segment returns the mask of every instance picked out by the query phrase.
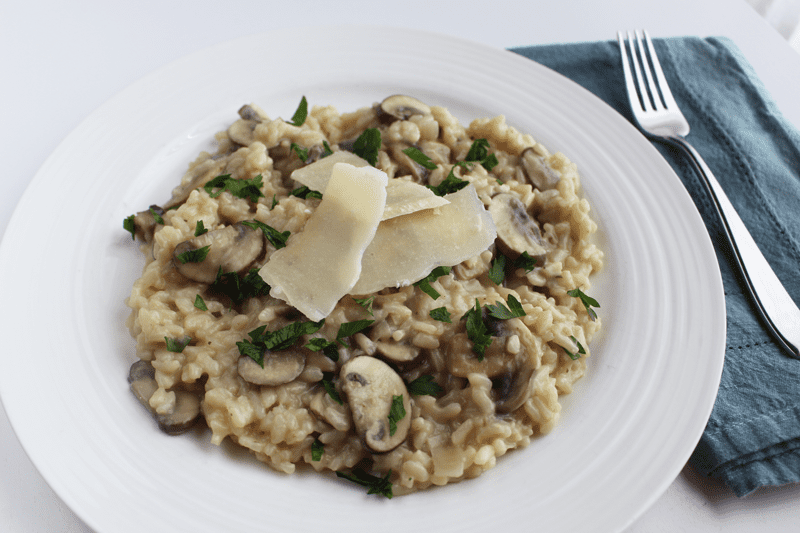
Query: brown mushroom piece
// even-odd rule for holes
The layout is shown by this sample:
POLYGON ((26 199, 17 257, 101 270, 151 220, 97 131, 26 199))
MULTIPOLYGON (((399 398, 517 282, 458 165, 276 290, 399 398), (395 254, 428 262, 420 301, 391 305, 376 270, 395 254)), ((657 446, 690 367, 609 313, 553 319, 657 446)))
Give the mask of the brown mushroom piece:
POLYGON ((393 95, 384 99, 379 106, 379 119, 383 122, 391 122, 395 120, 408 120, 411 116, 418 115, 431 115, 431 109, 429 106, 417 99, 406 95, 393 95))
POLYGON ((151 414, 158 424, 160 429, 170 435, 177 435, 188 431, 196 422, 200 416, 201 406, 201 400, 199 394, 191 391, 181 390, 175 390, 175 405, 171 412, 164 414, 160 414, 154 411, 150 405, 149 400, 158 388, 155 378, 155 371, 150 362, 139 360, 130 367, 128 380, 132 391, 139 401, 151 414))
POLYGON ((340 381, 353 417, 353 421, 357 432, 368 448, 374 452, 381 453, 389 452, 405 441, 411 424, 411 414, 410 397, 402 378, 386 363, 376 358, 368 356, 358 356, 345 363, 340 370, 340 381), (395 397, 401 397, 405 415, 395 422, 396 428, 392 434, 389 416, 395 397))
POLYGON ((520 407, 528 400, 532 386, 532 382, 534 375, 534 370, 530 364, 524 364, 519 367, 511 371, 506 372, 492 379, 492 389, 491 394, 492 398, 495 403, 495 412, 502 414, 511 413, 520 407))
POLYGON ((145 243, 149 243, 152 241, 157 223, 156 217, 162 217, 166 211, 157 205, 151 205, 148 210, 138 212, 134 217, 135 236, 145 243))
POLYGON ((263 232, 240 223, 228 226, 211 231, 178 244, 173 253, 173 262, 177 270, 188 279, 204 283, 210 283, 215 280, 221 268, 225 272, 244 272, 262 253, 264 246, 263 232), (209 246, 208 253, 203 260, 196 262, 186 260, 186 253, 206 247, 209 246))
MULTIPOLYGON (((399 163, 399 167, 397 175, 402 176, 410 173, 416 183, 427 184, 431 171, 419 164, 402 151, 410 147, 409 146, 400 144, 393 144, 390 148, 392 158, 399 163)), ((416 145, 415 148, 419 149, 416 145)))
POLYGON ((302 373, 306 364, 306 354, 300 350, 292 349, 277 351, 266 350, 263 356, 263 366, 248 356, 241 356, 238 361, 237 370, 240 377, 249 383, 257 385, 276 386, 290 383, 302 373))
POLYGON ((493 197, 489 207, 489 211, 495 223, 497 231, 497 238, 496 243, 500 251, 505 255, 513 259, 525 252, 537 260, 537 266, 542 265, 551 246, 544 238, 538 223, 528 212, 525 206, 515 195, 503 193, 493 197))
POLYGON ((537 154, 533 148, 529 147, 524 150, 520 157, 520 163, 528 180, 539 190, 543 191, 555 188, 561 178, 560 173, 551 167, 549 165, 543 156, 537 154))

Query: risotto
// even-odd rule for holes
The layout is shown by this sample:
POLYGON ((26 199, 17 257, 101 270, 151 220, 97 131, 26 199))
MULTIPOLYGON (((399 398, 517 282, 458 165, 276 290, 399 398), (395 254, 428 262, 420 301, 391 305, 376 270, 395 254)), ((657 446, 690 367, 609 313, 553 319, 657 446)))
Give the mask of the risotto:
POLYGON ((396 95, 357 111, 342 114, 332 106, 309 108, 304 97, 291 120, 272 119, 256 105, 245 105, 229 128, 215 135, 216 153, 201 153, 190 165, 169 201, 128 217, 123 224, 139 242, 146 264, 126 303, 132 311, 127 324, 136 342, 137 361, 130 369, 131 389, 164 431, 177 435, 204 419, 215 445, 229 438, 278 471, 291 474, 300 465, 329 472, 388 497, 475 477, 494 466, 497 458, 552 430, 559 420, 560 399, 585 372, 592 338, 600 329, 589 278, 602 267, 603 254, 591 240, 596 228, 574 164, 508 125, 503 116, 473 120, 466 128, 444 107, 431 106, 409 96, 396 95))

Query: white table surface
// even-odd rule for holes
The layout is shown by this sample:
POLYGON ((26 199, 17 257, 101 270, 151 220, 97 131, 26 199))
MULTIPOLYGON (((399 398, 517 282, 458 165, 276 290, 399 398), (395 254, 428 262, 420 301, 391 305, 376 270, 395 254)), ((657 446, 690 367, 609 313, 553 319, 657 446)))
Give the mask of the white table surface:
MULTIPOLYGON (((502 48, 535 44, 613 39, 617 29, 647 28, 655 37, 689 35, 730 37, 742 50, 790 122, 800 128, 800 56, 742 0, 569 0, 459 1, 411 0, 395 3, 355 0, 297 0, 278 2, 263 0, 140 0, 125 2, 106 0, 30 0, 18 2, 0 2, 0 144, 4 164, 0 200, 0 234, 4 231, 19 199, 44 160, 85 117, 119 91, 146 74, 178 58, 202 48, 238 37, 285 27, 352 23, 389 25, 428 30, 469 39, 502 48)), ((655 504, 630 527, 628 532, 730 531, 797 531, 800 527, 800 485, 762 489, 744 499, 737 499, 726 486, 701 477, 687 467, 655 504)), ((0 531, 10 533, 90 531, 60 500, 32 465, 14 434, 4 411, 0 409, 0 531)))

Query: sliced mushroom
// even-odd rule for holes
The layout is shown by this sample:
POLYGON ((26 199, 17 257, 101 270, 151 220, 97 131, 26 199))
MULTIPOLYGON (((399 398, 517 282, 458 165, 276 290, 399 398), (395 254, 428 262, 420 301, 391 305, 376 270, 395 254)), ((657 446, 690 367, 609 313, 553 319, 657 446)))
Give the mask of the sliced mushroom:
POLYGON ((380 120, 384 122, 396 120, 406 120, 414 115, 427 115, 431 114, 431 108, 416 98, 404 95, 392 95, 383 100, 380 106, 380 120))
POLYGON ((530 396, 534 371, 531 365, 525 364, 520 367, 502 374, 492 379, 492 398, 495 403, 495 409, 497 413, 504 414, 510 413, 514 411, 524 404, 530 396))
POLYGON ((537 221, 528 213, 524 205, 516 196, 506 193, 494 196, 491 200, 489 211, 495 223, 497 230, 497 246, 506 255, 513 259, 525 252, 537 259, 539 267, 543 264, 550 245, 543 237, 537 221))
POLYGON ((258 122, 262 122, 266 118, 260 110, 260 109, 255 106, 248 104, 244 104, 238 111, 239 116, 243 119, 258 122))
POLYGON ((132 391, 139 401, 151 414, 158 424, 160 429, 170 435, 177 435, 185 432, 193 426, 200 416, 201 400, 199 394, 192 391, 180 390, 174 391, 176 400, 172 411, 165 414, 156 413, 149 404, 149 400, 158 388, 155 378, 155 370, 149 362, 139 360, 130 367, 128 380, 132 391))
POLYGON ((243 272, 259 257, 263 250, 264 244, 263 232, 240 223, 211 231, 178 244, 173 253, 173 262, 178 271, 187 278, 204 283, 210 283, 215 280, 221 268, 226 272, 243 272), (188 261, 184 262, 182 254, 210 246, 205 258, 198 262, 188 261))
POLYGON ((248 146, 255 141, 254 132, 255 128, 262 120, 259 114, 251 106, 245 106, 239 110, 242 118, 236 121, 228 128, 227 133, 228 137, 234 142, 243 146, 248 146))
POLYGON ((347 362, 340 371, 340 381, 353 417, 353 421, 357 432, 368 448, 375 452, 382 453, 390 451, 398 446, 406 439, 410 426, 411 413, 410 398, 403 380, 394 370, 381 360, 368 356, 358 356, 347 362), (396 422, 396 431, 391 435, 389 416, 394 397, 401 396, 405 415, 396 422))
POLYGON ((401 176, 410 174, 417 183, 427 184, 429 177, 431 171, 421 165, 409 157, 409 156, 402 151, 410 146, 397 143, 390 146, 390 150, 392 158, 399 163, 399 168, 395 175, 401 176))
POLYGON ((149 243, 152 241, 157 223, 156 220, 156 216, 162 217, 166 211, 157 205, 151 205, 149 209, 144 211, 138 212, 134 217, 135 236, 145 243, 149 243))
POLYGON ((534 149, 530 147, 522 151, 520 162, 525 173, 530 182, 539 190, 543 191, 555 188, 561 177, 560 173, 549 166, 544 157, 536 153, 534 149))
POLYGON ((221 162, 212 158, 209 158, 191 169, 191 176, 185 183, 180 185, 173 190, 171 199, 163 206, 165 210, 181 205, 187 200, 191 192, 204 184, 221 173, 222 166, 221 162))
POLYGON ((291 382, 302 373, 306 363, 306 354, 300 350, 289 349, 278 351, 265 351, 263 358, 263 367, 249 356, 240 356, 237 367, 238 373, 244 380, 256 385, 278 386, 291 382))
POLYGON ((420 349, 405 342, 396 342, 378 341, 376 344, 377 351, 388 359, 397 362, 408 362, 413 360, 420 354, 420 349))

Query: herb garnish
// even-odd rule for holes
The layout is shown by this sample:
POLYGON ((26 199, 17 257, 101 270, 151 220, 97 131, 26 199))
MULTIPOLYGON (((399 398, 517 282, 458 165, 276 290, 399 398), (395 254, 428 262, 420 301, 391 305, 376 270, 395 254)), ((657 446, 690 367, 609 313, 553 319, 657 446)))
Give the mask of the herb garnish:
POLYGON ((278 203, 277 195, 275 194, 274 193, 270 209, 271 210, 273 210, 278 203))
POLYGON ((390 430, 389 431, 391 437, 397 432, 397 423, 405 417, 406 413, 403 402, 403 395, 392 395, 392 401, 388 417, 390 430))
POLYGON ((525 316, 525 313, 519 301, 511 294, 508 295, 508 308, 501 302, 497 302, 493 305, 488 304, 485 306, 489 315, 489 316, 502 320, 525 316))
POLYGON ((465 159, 465 161, 472 162, 479 162, 487 171, 491 171, 498 163, 497 157, 495 155, 488 152, 490 146, 488 140, 484 138, 476 139, 471 146, 465 159))
POLYGON ((224 272, 221 266, 216 278, 209 288, 213 292, 227 296, 237 305, 249 298, 267 295, 271 288, 258 273, 258 268, 251 268, 243 278, 235 272, 224 272))
POLYGON ((157 224, 164 225, 164 221, 162 215, 155 210, 154 207, 150 206, 149 211, 157 224))
POLYGON ((184 349, 192 340, 190 336, 185 336, 180 339, 164 337, 166 342, 166 349, 171 352, 177 353, 181 353, 184 349))
POLYGON ((454 163, 447 177, 438 186, 425 185, 430 189, 438 196, 444 196, 451 193, 456 192, 467 186, 470 182, 462 179, 455 176, 455 169, 458 167, 470 168, 471 164, 464 161, 454 163))
POLYGON ((263 179, 260 174, 251 179, 238 179, 232 178, 230 174, 225 174, 216 177, 208 182, 203 186, 204 190, 208 193, 211 198, 216 198, 226 190, 232 195, 239 198, 248 199, 252 202, 257 202, 259 198, 264 196, 261 190, 263 183, 263 179))
POLYGON ((415 162, 426 169, 433 170, 437 168, 437 164, 432 161, 430 157, 429 157, 416 147, 412 146, 401 151, 415 162))
POLYGON ((504 281, 505 275, 506 257, 501 254, 497 254, 492 260, 490 269, 488 273, 488 276, 491 281, 500 286, 504 281))
POLYGON ((293 142, 292 142, 290 146, 290 150, 295 152, 295 153, 304 163, 308 159, 309 151, 308 149, 304 148, 293 142))
POLYGON ((576 343, 578 351, 575 354, 564 348, 565 353, 573 360, 577 360, 580 359, 581 355, 585 355, 586 353, 584 348, 578 340, 573 336, 569 337, 576 343))
POLYGON ((515 268, 523 268, 527 273, 534 269, 539 260, 531 256, 527 251, 523 251, 521 255, 515 260, 514 265, 515 268))
POLYGON ((250 341, 240 341, 236 343, 241 355, 247 355, 263 367, 263 359, 266 351, 277 351, 289 348, 303 335, 312 334, 319 330, 324 323, 324 319, 318 322, 303 321, 291 323, 275 331, 266 331, 266 325, 257 328, 249 332, 250 341))
POLYGON ((488 329, 484 322, 481 307, 477 298, 475 299, 475 307, 469 310, 464 316, 466 319, 466 329, 468 338, 472 341, 473 345, 472 351, 478 356, 478 360, 482 361, 485 355, 485 351, 492 341, 492 337, 489 333, 488 329))
POLYGON ((339 395, 337 391, 333 382, 334 378, 334 372, 323 372, 323 378, 321 382, 324 388, 331 398, 338 404, 343 405, 343 401, 339 395))
POLYGON ((312 461, 320 461, 324 453, 324 446, 319 440, 315 438, 315 439, 312 443, 311 447, 311 451, 312 461))
POLYGON ((353 153, 370 163, 370 165, 375 166, 377 162, 377 158, 381 145, 381 132, 376 128, 368 128, 355 140, 353 147, 353 153))
POLYGON ((293 125, 298 127, 302 125, 305 121, 307 117, 308 109, 307 99, 303 95, 297 109, 292 117, 291 121, 286 121, 293 125))
POLYGON ((198 263, 203 261, 207 256, 210 250, 210 245, 196 249, 192 250, 188 250, 184 252, 177 255, 176 258, 179 260, 181 264, 192 263, 198 263))
POLYGON ((338 471, 336 473, 337 477, 345 479, 362 486, 368 489, 367 494, 378 494, 390 499, 393 497, 392 488, 392 483, 388 480, 393 470, 389 470, 383 478, 373 475, 359 468, 355 468, 349 473, 338 471))
POLYGON ((359 321, 346 322, 341 324, 337 333, 336 341, 345 347, 345 344, 342 339, 353 335, 371 326, 376 321, 369 319, 357 320, 359 321))
POLYGON ((195 299, 194 306, 194 307, 203 311, 208 311, 207 304, 206 306, 204 299, 199 295, 201 294, 197 294, 195 299))
POLYGON ((290 195, 298 197, 304 199, 314 198, 321 199, 323 194, 318 191, 311 189, 304 185, 300 187, 291 191, 290 195))
POLYGON ((286 243, 290 235, 289 231, 280 232, 274 228, 264 223, 257 220, 252 220, 250 221, 243 221, 242 224, 253 229, 261 229, 264 235, 271 244, 277 249, 279 249, 286 246, 286 243))
POLYGON ((333 361, 339 361, 339 355, 337 343, 321 337, 317 337, 309 340, 309 342, 304 347, 312 351, 322 351, 324 355, 333 361))
POLYGON ((407 390, 410 394, 419 396, 426 395, 436 396, 445 390, 435 382, 432 375, 423 375, 407 384, 407 390))
POLYGON ((590 307, 595 307, 599 308, 600 306, 598 302, 581 291, 581 290, 577 288, 567 292, 568 295, 579 298, 584 306, 591 320, 593 321, 597 319, 597 315, 595 311, 590 307))
POLYGON ((448 266, 440 266, 433 269, 429 275, 413 284, 415 286, 420 288, 424 292, 430 296, 435 300, 442 295, 434 289, 430 284, 435 281, 440 277, 449 274, 452 268, 448 266))
POLYGON ((373 305, 375 297, 374 295, 367 298, 360 299, 358 298, 354 298, 354 301, 362 307, 372 316, 374 316, 373 309, 373 305))
POLYGON ((444 307, 441 307, 433 309, 429 312, 429 316, 435 320, 446 323, 451 323, 451 316, 448 310, 444 307))
POLYGON ((327 140, 323 140, 322 143, 324 150, 322 154, 321 153, 321 158, 323 158, 333 154, 333 152, 327 140))
POLYGON ((136 229, 134 220, 136 215, 130 215, 123 220, 123 229, 131 233, 133 241, 135 239, 136 229))
POLYGON ((196 222, 196 226, 194 234, 195 236, 199 236, 204 234, 208 232, 208 229, 205 228, 202 220, 199 220, 196 222))

